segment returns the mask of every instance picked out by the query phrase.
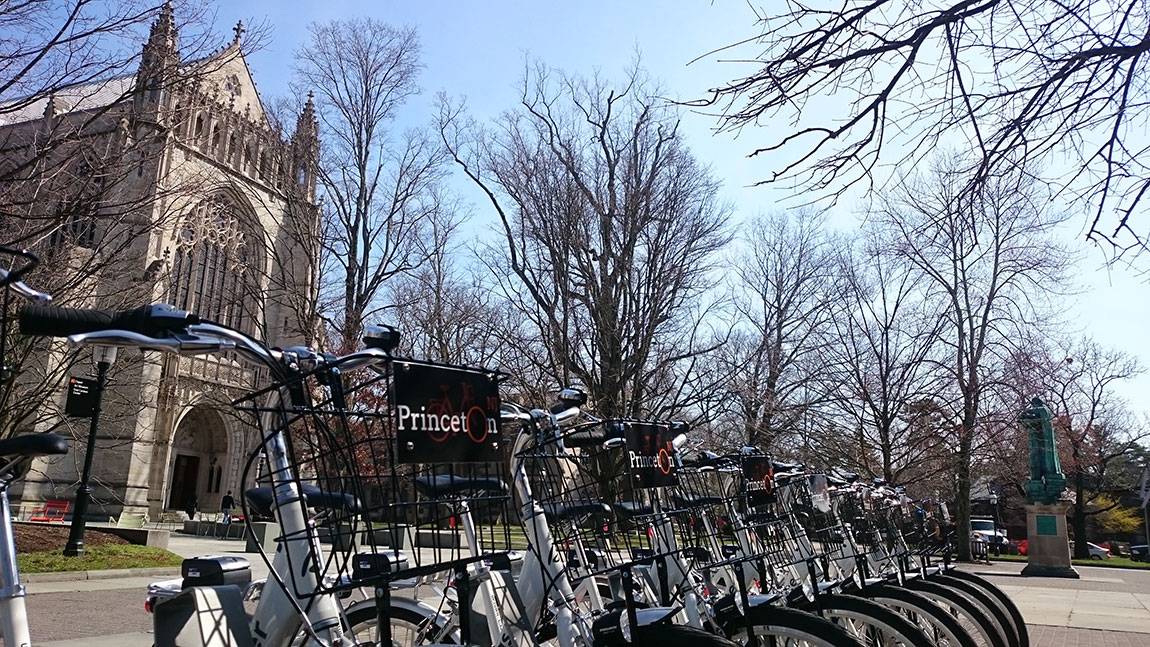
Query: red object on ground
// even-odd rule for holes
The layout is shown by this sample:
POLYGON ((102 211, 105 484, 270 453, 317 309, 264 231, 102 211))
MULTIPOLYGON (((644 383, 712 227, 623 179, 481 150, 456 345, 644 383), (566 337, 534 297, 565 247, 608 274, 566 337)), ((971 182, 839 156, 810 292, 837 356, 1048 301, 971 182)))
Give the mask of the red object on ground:
POLYGON ((37 522, 63 522, 68 511, 70 510, 71 502, 66 500, 49 500, 39 509, 33 512, 28 521, 37 522))
POLYGON ((1023 539, 1018 541, 1017 545, 1019 554, 1023 556, 1027 556, 1028 552, 1028 539, 1023 539))

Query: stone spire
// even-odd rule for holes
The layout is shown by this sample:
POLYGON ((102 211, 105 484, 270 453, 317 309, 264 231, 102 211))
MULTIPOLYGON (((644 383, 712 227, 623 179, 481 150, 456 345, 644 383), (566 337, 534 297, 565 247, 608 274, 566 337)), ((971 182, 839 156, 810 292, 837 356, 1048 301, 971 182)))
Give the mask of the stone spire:
POLYGON ((293 140, 318 140, 318 123, 315 111, 314 96, 313 92, 309 91, 304 107, 297 119, 296 127, 293 136, 293 140))
POLYGON ((318 121, 316 116, 313 92, 309 92, 304 107, 297 119, 296 126, 291 138, 291 146, 292 162, 291 167, 292 175, 291 179, 309 200, 314 199, 315 189, 316 167, 318 163, 319 142, 318 137, 318 121))
POLYGON ((175 23, 173 4, 170 0, 162 6, 158 15, 151 27, 149 38, 143 49, 141 71, 157 72, 164 67, 179 65, 178 30, 175 23))
POLYGON ((178 46, 178 31, 175 25, 174 10, 170 0, 162 6, 156 19, 152 24, 148 41, 143 47, 140 65, 136 78, 136 95, 133 108, 138 112, 153 110, 161 104, 162 96, 170 86, 177 71, 180 62, 178 46))

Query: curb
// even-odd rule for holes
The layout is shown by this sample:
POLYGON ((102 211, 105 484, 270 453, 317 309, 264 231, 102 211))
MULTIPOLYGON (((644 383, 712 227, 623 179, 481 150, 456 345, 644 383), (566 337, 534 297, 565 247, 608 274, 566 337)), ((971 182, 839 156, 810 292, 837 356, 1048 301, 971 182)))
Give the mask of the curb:
POLYGON ((21 575, 22 583, 66 582, 71 581, 101 580, 133 577, 156 576, 178 576, 182 570, 178 567, 153 567, 149 568, 118 569, 106 570, 74 571, 36 573, 21 575))

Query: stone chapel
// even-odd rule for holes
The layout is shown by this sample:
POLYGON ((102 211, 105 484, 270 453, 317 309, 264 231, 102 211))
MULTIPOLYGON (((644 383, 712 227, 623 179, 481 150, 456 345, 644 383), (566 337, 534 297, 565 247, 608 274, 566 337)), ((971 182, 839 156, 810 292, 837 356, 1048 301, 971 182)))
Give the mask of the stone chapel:
MULTIPOLYGON (((306 260, 319 221, 315 193, 319 129, 310 95, 292 128, 278 128, 263 104, 241 46, 242 24, 231 43, 197 60, 181 60, 176 19, 169 3, 154 20, 135 74, 93 82, 32 100, 0 121, 0 141, 14 141, 69 122, 100 133, 102 152, 131 169, 118 177, 116 189, 133 208, 132 218, 155 224, 124 248, 125 277, 103 276, 100 281, 123 281, 141 303, 164 302, 247 332, 280 347, 306 342, 309 322, 295 303, 312 288, 315 270, 306 260)), ((121 413, 97 438, 92 513, 147 512, 154 520, 167 511, 184 511, 194 498, 202 511, 215 511, 225 491, 240 496, 244 464, 257 445, 259 433, 231 410, 229 402, 260 382, 258 373, 228 356, 183 357, 121 350, 114 377, 117 392, 105 395, 106 406, 121 413)), ((28 506, 47 499, 72 499, 84 448, 83 435, 77 435, 69 457, 37 461, 14 500, 28 506)), ((104 253, 83 222, 71 227, 69 244, 88 255, 104 253)), ((52 428, 53 420, 39 420, 33 430, 52 428)))

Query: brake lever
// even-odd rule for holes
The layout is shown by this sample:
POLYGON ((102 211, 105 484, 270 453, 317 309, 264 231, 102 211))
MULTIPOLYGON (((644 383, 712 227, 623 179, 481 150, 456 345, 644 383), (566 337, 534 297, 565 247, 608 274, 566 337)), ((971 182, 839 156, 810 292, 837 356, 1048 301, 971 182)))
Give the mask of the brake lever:
MULTIPOLYGON (((50 303, 54 298, 48 293, 38 291, 21 281, 15 281, 6 286, 19 295, 31 301, 44 304, 50 303)), ((1 282, 3 277, 0 277, 1 282)))
POLYGON ((607 439, 602 445, 604 449, 614 449, 622 447, 626 445, 626 442, 625 438, 620 438, 616 437, 607 439))
POLYGON ((237 348, 233 340, 187 335, 175 335, 159 338, 122 330, 103 330, 67 336, 68 344, 74 348, 89 346, 110 346, 134 348, 187 355, 216 353, 237 348))

